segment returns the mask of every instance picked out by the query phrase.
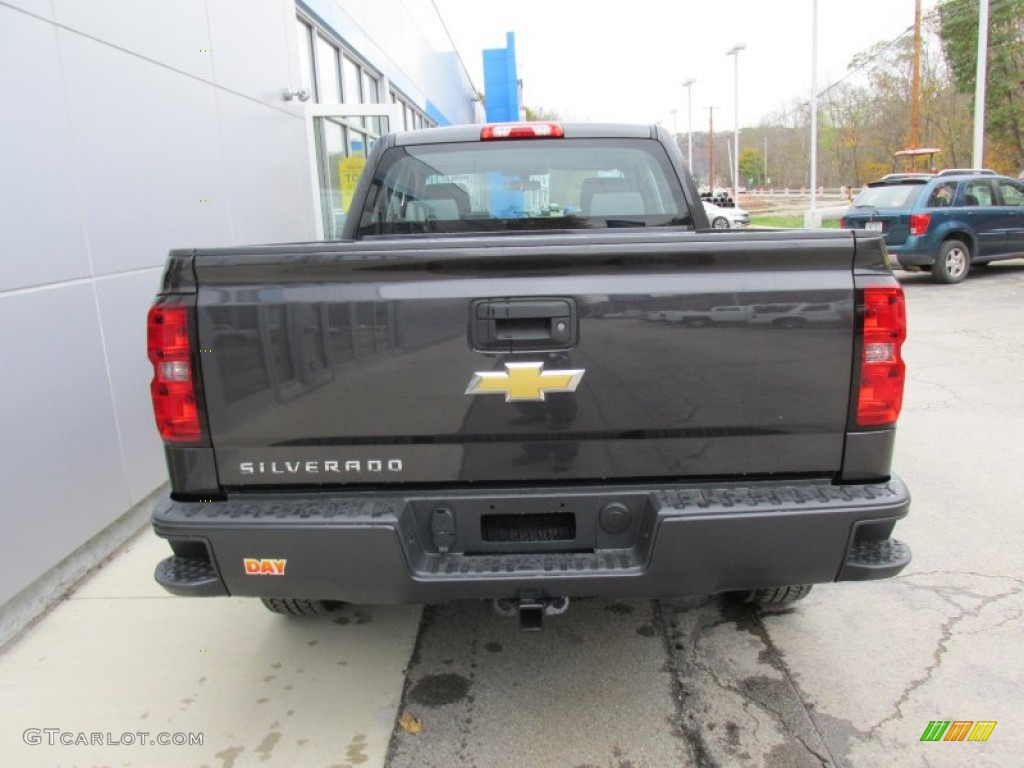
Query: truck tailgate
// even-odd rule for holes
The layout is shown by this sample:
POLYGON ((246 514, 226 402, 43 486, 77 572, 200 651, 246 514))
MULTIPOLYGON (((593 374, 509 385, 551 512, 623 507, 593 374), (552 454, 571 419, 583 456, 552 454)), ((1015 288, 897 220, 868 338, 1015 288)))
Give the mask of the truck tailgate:
POLYGON ((210 433, 222 486, 313 486, 597 480, 837 473, 842 463, 854 353, 854 238, 848 233, 580 233, 432 238, 198 252, 195 260, 201 369, 210 433))

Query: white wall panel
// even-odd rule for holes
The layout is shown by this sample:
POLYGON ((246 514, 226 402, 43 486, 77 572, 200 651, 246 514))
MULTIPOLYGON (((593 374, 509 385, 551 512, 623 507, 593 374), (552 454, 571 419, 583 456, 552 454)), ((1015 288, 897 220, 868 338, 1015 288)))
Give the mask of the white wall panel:
POLYGON ((71 128, 74 133, 83 190, 87 190, 86 213, 93 265, 96 275, 160 265, 172 247, 224 245, 231 241, 214 87, 72 32, 57 31, 67 86, 71 128))
POLYGON ((55 32, 51 24, 0 5, 0 91, 5 103, 0 145, 0 232, 5 256, 0 261, 0 291, 88 276, 90 271, 85 238, 84 217, 75 177, 71 140, 63 91, 55 32))
POLYGON ((127 475, 126 480, 132 504, 137 503, 166 480, 166 468, 162 446, 155 426, 148 383, 152 376, 152 369, 146 355, 146 319, 148 310, 159 287, 162 270, 155 269, 100 279, 96 281, 100 319, 107 351, 111 385, 117 416, 117 422, 127 475))
POLYGON ((313 232, 311 188, 308 169, 309 165, 304 121, 245 98, 222 91, 218 95, 228 183, 230 211, 237 243, 281 242, 309 239, 313 232))
MULTIPOLYGON (((3 0, 8 4, 26 11, 48 19, 53 19, 53 9, 51 0, 3 0)), ((2 28, 2 23, 0 23, 0 28, 2 28)))
POLYGON ((213 81, 213 67, 205 0, 74 0, 53 0, 56 22, 89 36, 202 79, 213 81))
POLYGON ((216 80, 218 85, 278 107, 285 107, 281 92, 290 85, 297 86, 298 72, 290 72, 289 42, 296 37, 294 1, 288 0, 207 0, 216 80))
POLYGON ((93 288, 89 280, 54 288, 0 295, 0 359, 18 362, 5 368, 2 380, 3 424, 3 455, 0 464, 0 485, 4 490, 0 555, 5 567, 0 572, 0 603, 7 600, 126 511, 130 503, 114 423, 114 417, 93 288))

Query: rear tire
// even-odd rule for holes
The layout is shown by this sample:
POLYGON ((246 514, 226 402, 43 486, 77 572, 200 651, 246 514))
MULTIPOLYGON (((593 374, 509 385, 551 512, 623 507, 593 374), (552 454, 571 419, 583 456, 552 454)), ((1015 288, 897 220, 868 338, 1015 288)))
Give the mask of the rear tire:
POLYGON ((716 217, 712 222, 712 228, 717 229, 730 229, 730 224, 728 219, 724 217, 716 217))
POLYGON ((309 616, 326 614, 334 610, 340 604, 332 602, 317 600, 281 598, 261 598, 263 605, 269 610, 274 613, 293 616, 309 616))
POLYGON ((971 264, 971 254, 969 246, 963 240, 951 239, 943 242, 939 249, 937 258, 931 269, 933 281, 944 284, 952 284, 961 282, 968 274, 971 264))
POLYGON ((740 597, 743 602, 752 603, 761 607, 786 605, 794 603, 805 598, 811 592, 813 585, 793 585, 780 587, 752 590, 746 593, 741 593, 740 597))

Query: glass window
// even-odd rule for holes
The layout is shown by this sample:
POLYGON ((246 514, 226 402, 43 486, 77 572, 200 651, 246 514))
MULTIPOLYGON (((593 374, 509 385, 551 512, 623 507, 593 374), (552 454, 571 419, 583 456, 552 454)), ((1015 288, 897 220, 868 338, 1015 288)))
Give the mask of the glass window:
POLYGON ((345 216, 342 173, 344 169, 343 162, 347 156, 347 131, 343 126, 330 119, 321 120, 322 132, 318 138, 320 145, 318 155, 323 158, 323 165, 320 170, 321 209, 325 232, 328 238, 337 238, 340 234, 345 216))
POLYGON ((991 184, 986 180, 970 181, 965 184, 964 197, 964 206, 989 206, 993 205, 994 196, 991 184))
POLYGON ((335 103, 341 101, 341 93, 339 88, 338 61, 339 52, 337 48, 321 37, 317 36, 317 86, 318 101, 325 103, 335 103))
POLYGON ((930 208, 943 207, 949 207, 953 205, 953 201, 956 193, 956 182, 945 182, 937 185, 929 196, 926 206, 930 208))
POLYGON ((876 186, 870 186, 859 193, 852 203, 855 208, 905 208, 910 207, 923 189, 924 184, 880 184, 876 186))
POLYGON ((342 63, 344 102, 347 104, 352 104, 361 103, 363 100, 361 92, 361 78, 359 65, 346 55, 342 63))
POLYGON ((1000 181, 999 184, 1003 199, 1004 206, 1024 206, 1024 185, 1011 181, 1000 181))
POLYGON ((368 152, 369 144, 369 138, 367 134, 354 130, 348 130, 349 137, 348 148, 350 157, 360 156, 365 158, 368 152))
POLYGON ((395 147, 386 153, 378 167, 369 199, 374 207, 361 213, 360 236, 428 233, 635 227, 693 226, 667 155, 657 142, 640 139, 580 139, 569 142, 547 139, 395 147))
POLYGON ((365 70, 363 70, 362 87, 363 100, 367 103, 380 103, 379 97, 378 80, 365 70))
POLYGON ((298 34, 300 74, 301 86, 307 89, 315 95, 315 90, 313 85, 312 66, 311 29, 307 24, 298 19, 297 28, 298 34))
POLYGON ((373 133, 378 136, 390 131, 399 130, 398 126, 389 127, 389 119, 382 116, 368 117, 364 119, 364 126, 373 133))

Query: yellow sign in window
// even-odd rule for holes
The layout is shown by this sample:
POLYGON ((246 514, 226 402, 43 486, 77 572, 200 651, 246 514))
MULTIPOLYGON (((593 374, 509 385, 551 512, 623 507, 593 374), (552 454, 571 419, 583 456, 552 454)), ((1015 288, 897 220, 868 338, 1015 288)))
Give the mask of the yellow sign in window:
POLYGON ((361 156, 349 156, 338 161, 339 182, 341 197, 341 208, 343 212, 347 212, 351 204, 358 181, 366 162, 366 158, 361 156))

